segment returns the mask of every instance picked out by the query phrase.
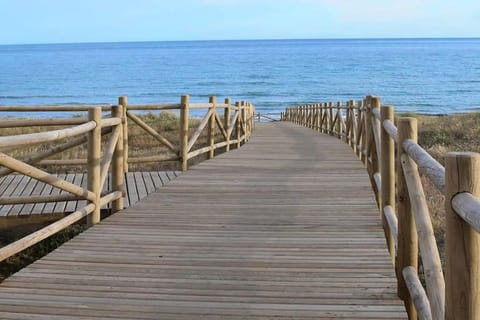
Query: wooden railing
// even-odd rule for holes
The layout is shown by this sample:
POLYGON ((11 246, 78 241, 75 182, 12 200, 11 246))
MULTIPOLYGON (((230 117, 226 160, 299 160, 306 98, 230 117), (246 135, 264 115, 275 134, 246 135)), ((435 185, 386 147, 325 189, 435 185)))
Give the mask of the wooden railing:
POLYGON ((270 112, 264 113, 259 112, 255 114, 254 113, 254 117, 257 122, 272 122, 281 121, 283 113, 270 112))
POLYGON ((6 119, 0 123, 0 128, 8 128, 42 126, 71 126, 66 128, 43 132, 5 136, 0 136, 0 177, 16 172, 40 181, 64 192, 58 195, 25 197, 0 198, 0 205, 7 205, 58 202, 77 200, 85 200, 85 206, 48 226, 0 249, 0 262, 5 259, 37 243, 86 217, 89 226, 100 222, 100 209, 110 203, 112 213, 124 208, 124 177, 130 163, 155 162, 177 160, 184 171, 188 169, 188 160, 208 152, 208 158, 213 158, 216 149, 224 147, 227 152, 233 144, 237 147, 249 140, 252 132, 254 108, 249 102, 239 102, 232 106, 230 99, 225 99, 225 104, 217 104, 215 97, 210 97, 208 104, 190 104, 188 96, 182 96, 180 104, 144 105, 128 105, 126 96, 119 98, 119 105, 112 106, 0 106, 0 112, 36 112, 43 111, 52 112, 61 111, 88 112, 88 117, 80 117, 52 119, 6 119), (175 145, 133 113, 134 110, 171 110, 176 109, 180 111, 179 147, 175 145), (128 148, 128 120, 135 123, 168 149, 172 155, 165 157, 156 156, 139 158, 129 157, 128 148), (86 189, 38 167, 45 164, 54 165, 86 164, 88 181, 86 189), (50 157, 86 143, 87 145, 87 159, 46 160, 50 157), (7 154, 20 147, 48 143, 55 144, 44 151, 36 151, 20 160, 7 154), (191 109, 207 109, 206 113, 193 133, 189 135, 189 119, 191 109), (207 127, 207 146, 195 148, 199 137, 207 127), (110 170, 112 176, 110 190, 106 194, 102 194, 110 170), (224 140, 216 143, 217 130, 224 140), (223 119, 218 112, 220 108, 224 110, 223 119), (102 117, 102 112, 110 111, 110 115, 102 117))
MULTIPOLYGON (((197 156, 208 153, 208 158, 212 158, 216 149, 223 148, 228 152, 232 146, 238 147, 249 140, 253 129, 254 115, 254 107, 250 102, 240 101, 232 105, 231 100, 227 98, 222 104, 216 102, 216 97, 210 97, 208 103, 189 103, 189 96, 182 96, 180 103, 162 104, 128 104, 128 97, 120 97, 117 105, 123 107, 121 116, 123 131, 123 152, 124 170, 129 172, 129 164, 156 163, 177 161, 183 170, 186 170, 188 161, 197 156), (155 111, 164 111, 167 110, 176 110, 180 112, 179 120, 180 136, 178 140, 171 141, 144 121, 136 112, 155 111), (130 153, 129 128, 133 123, 157 141, 159 145, 166 147, 167 154, 162 155, 136 156, 130 153), (202 110, 206 111, 194 133, 189 138, 188 134, 191 109, 197 113, 202 110), (208 145, 198 149, 199 138, 204 132, 206 128, 208 145), (223 140, 215 142, 217 133, 220 133, 223 140), (218 111, 223 110, 223 114, 218 111)), ((83 137, 69 143, 50 153, 35 156, 28 162, 46 166, 59 165, 87 165, 88 159, 45 159, 51 156, 85 143, 87 139, 83 137)), ((0 122, 0 128, 11 128, 31 126, 59 126, 81 124, 87 120, 83 116, 62 119, 8 120, 0 122)), ((30 112, 47 112, 51 113, 62 112, 84 112, 94 106, 72 106, 0 106, 0 112, 30 112)), ((110 111, 113 105, 106 106, 95 106, 103 111, 110 111)), ((0 176, 9 173, 0 170, 0 176)))
POLYGON ((394 110, 392 106, 381 106, 380 98, 368 96, 359 102, 351 100, 346 103, 329 103, 313 104, 287 108, 282 115, 282 120, 289 121, 338 138, 348 143, 367 169, 380 211, 387 244, 398 279, 398 294, 404 301, 410 319, 480 319, 480 155, 476 153, 448 153, 445 168, 428 154, 417 142, 417 122, 415 118, 401 117, 394 121, 394 110), (429 178, 438 189, 445 194, 446 228, 445 277, 442 269, 442 265, 422 184, 420 178, 419 171, 429 178), (418 272, 419 249, 426 289, 422 285, 418 272))

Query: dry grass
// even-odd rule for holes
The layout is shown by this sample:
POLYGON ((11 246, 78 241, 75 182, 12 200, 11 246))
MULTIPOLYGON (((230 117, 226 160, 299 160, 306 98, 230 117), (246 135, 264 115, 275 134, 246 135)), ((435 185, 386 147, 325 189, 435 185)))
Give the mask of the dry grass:
MULTIPOLYGON (((131 120, 128 121, 129 143, 129 157, 168 156, 176 155, 138 126, 131 120)), ((179 133, 180 122, 177 114, 171 111, 163 111, 159 113, 150 112, 138 115, 141 119, 171 142, 175 146, 179 146, 179 142, 180 138, 179 133)), ((63 140, 52 143, 39 144, 15 149, 5 152, 20 160, 30 155, 49 150, 52 146, 60 144, 67 141, 63 140)), ((129 165, 129 170, 132 171, 178 170, 179 166, 178 161, 146 163, 133 163, 129 165)), ((87 153, 87 146, 84 144, 47 158, 50 159, 86 159, 87 153)), ((24 128, 12 128, 0 129, 0 136, 42 132, 65 128, 63 127, 26 127, 24 128)), ((47 167, 48 171, 53 172, 71 173, 72 172, 82 172, 86 170, 86 166, 54 166, 52 165, 47 167)), ((201 119, 194 118, 189 121, 189 129, 190 135, 193 134, 201 119)), ((205 129, 194 148, 206 146, 206 131, 205 129)), ((193 164, 202 160, 202 156, 197 159, 194 159, 193 164)), ((108 136, 104 136, 102 146, 104 146, 108 136)), ((217 135, 216 141, 220 139, 220 135, 217 135)))
MULTIPOLYGON (((448 152, 459 151, 469 151, 480 152, 480 141, 478 138, 480 135, 480 113, 469 113, 444 116, 430 116, 414 114, 407 114, 418 119, 419 131, 419 144, 424 148, 438 161, 443 165, 444 159, 448 152)), ((426 177, 422 176, 422 180, 425 192, 440 253, 443 262, 444 253, 445 233, 445 197, 426 177)), ((401 116, 408 116, 404 114, 401 116)))
MULTIPOLYGON (((85 229, 85 225, 78 223, 54 235, 34 246, 0 263, 0 281, 61 245, 85 229)), ((129 157, 172 155, 174 154, 130 120, 129 125, 129 157)), ((170 111, 163 111, 159 113, 147 113, 139 115, 142 120, 166 138, 175 146, 179 146, 180 135, 179 131, 180 123, 178 115, 170 111)), ((21 148, 17 148, 4 152, 18 159, 22 159, 30 155, 50 149, 52 145, 57 145, 66 141, 58 141, 54 143, 45 143, 21 148)), ((178 161, 130 164, 129 171, 170 170, 175 170, 179 169, 178 161)), ((63 128, 61 127, 27 127, 23 128, 16 128, 0 129, 0 136, 4 136, 49 131, 63 128)), ((86 143, 51 157, 48 159, 86 159, 87 151, 86 143)), ((0 247, 12 242, 31 232, 44 226, 38 224, 34 229, 17 230, 8 234, 0 234, 0 247)), ((82 166, 49 166, 46 171, 53 172, 83 172, 86 168, 82 166)), ((193 117, 189 122, 189 132, 191 136, 195 131, 201 120, 193 117)), ((204 131, 193 149, 200 148, 206 145, 207 130, 204 131)), ((206 159, 206 155, 201 155, 188 162, 192 165, 206 159)), ((215 139, 218 143, 223 137, 217 130, 215 139)), ((221 149, 215 153, 222 153, 221 149)))

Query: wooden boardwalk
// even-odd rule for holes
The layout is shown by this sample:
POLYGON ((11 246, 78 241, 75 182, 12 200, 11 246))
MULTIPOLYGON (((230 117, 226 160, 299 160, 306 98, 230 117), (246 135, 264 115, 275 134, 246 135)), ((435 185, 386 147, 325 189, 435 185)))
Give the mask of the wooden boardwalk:
MULTIPOLYGON (((129 172, 125 174, 125 187, 126 191, 125 204, 127 207, 137 202, 177 177, 181 173, 174 171, 164 171, 162 172, 129 172)), ((52 187, 42 182, 27 176, 13 174, 0 178, 0 197, 16 197, 45 196, 62 194, 66 194, 66 192, 52 187)), ((32 204, 10 205, 0 205, 0 218, 5 217, 11 218, 16 217, 21 217, 23 218, 34 215, 52 215, 70 213, 86 205, 86 200, 74 201, 44 203, 32 204)), ((79 186, 86 187, 87 183, 86 173, 70 173, 59 175, 59 178, 64 179, 79 186)), ((107 192, 106 188, 110 185, 110 175, 105 184, 104 192, 107 192)))
POLYGON ((239 150, 224 154, 198 165, 135 205, 108 218, 50 254, 9 278, 0 285, 0 318, 5 319, 232 319, 406 319, 403 304, 396 296, 396 281, 385 243, 378 213, 367 174, 348 146, 335 139, 289 123, 258 124, 251 141, 239 150))

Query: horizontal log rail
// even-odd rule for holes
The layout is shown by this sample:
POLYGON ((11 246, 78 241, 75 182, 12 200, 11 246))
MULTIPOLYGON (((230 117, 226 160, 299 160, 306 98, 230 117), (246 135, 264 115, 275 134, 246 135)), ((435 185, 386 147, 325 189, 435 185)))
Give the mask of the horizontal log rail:
POLYGON ((20 160, 0 151, 0 177, 16 172, 45 183, 60 190, 59 195, 26 197, 13 197, 0 199, 0 205, 32 204, 69 201, 74 200, 88 200, 84 207, 48 226, 0 249, 0 262, 77 222, 86 217, 88 226, 96 224, 100 221, 100 208, 110 203, 112 213, 124 208, 124 176, 128 169, 128 163, 143 163, 169 161, 178 161, 186 171, 188 159, 209 152, 209 158, 214 157, 214 151, 224 147, 228 152, 232 144, 238 148, 249 139, 253 130, 254 110, 253 104, 243 101, 232 104, 230 99, 225 99, 225 103, 217 104, 215 97, 210 97, 208 104, 202 103, 189 104, 189 96, 183 96, 179 104, 128 105, 126 97, 120 97, 118 105, 106 106, 0 106, 0 112, 23 111, 33 112, 88 111, 88 117, 78 117, 63 119, 33 119, 29 118, 9 119, 0 125, 0 129, 31 126, 69 126, 65 128, 36 133, 0 136, 0 149, 10 151, 15 148, 45 143, 57 143, 46 150, 27 156, 20 160), (134 110, 138 111, 165 110, 180 110, 179 125, 181 129, 179 134, 181 143, 177 146, 135 114, 134 110), (164 155, 139 156, 129 158, 128 119, 168 149, 171 153, 164 155), (87 188, 81 187, 43 169, 38 168, 39 165, 87 165, 87 188), (47 159, 82 144, 87 144, 87 159, 47 159), (189 135, 189 109, 207 109, 207 113, 196 129, 193 135, 189 135), (206 145, 197 147, 200 137, 207 128, 206 145), (110 189, 104 186, 110 171, 112 176, 110 189), (111 190, 106 194, 100 193, 105 189, 111 190), (104 114, 110 110, 109 116, 104 114))
POLYGON ((398 294, 404 301, 410 319, 479 319, 480 312, 480 153, 448 153, 445 168, 417 143, 417 122, 415 118, 400 117, 395 120, 392 106, 382 106, 378 97, 368 96, 360 101, 351 100, 345 103, 315 103, 287 108, 281 115, 282 121, 289 121, 338 138, 347 143, 364 164, 370 177, 380 211, 387 244, 398 279, 398 294), (446 221, 446 239, 445 270, 444 274, 428 208, 419 173, 423 173, 445 195, 446 221), (422 261, 426 292, 419 279, 418 256, 422 261))

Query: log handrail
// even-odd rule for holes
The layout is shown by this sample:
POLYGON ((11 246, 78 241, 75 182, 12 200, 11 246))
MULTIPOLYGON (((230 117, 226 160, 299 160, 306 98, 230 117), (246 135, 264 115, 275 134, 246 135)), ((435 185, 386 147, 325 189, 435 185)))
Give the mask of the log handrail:
POLYGON ((334 120, 332 102, 288 107, 282 114, 281 120, 292 122, 326 134, 336 136, 349 144, 367 169, 379 206, 388 247, 392 258, 392 264, 396 267, 400 288, 399 294, 404 300, 410 319, 416 319, 417 315, 422 319, 478 319, 480 315, 480 213, 480 155, 476 153, 449 153, 445 168, 416 142, 417 125, 413 118, 397 118, 398 129, 394 122, 392 106, 380 106, 379 98, 368 96, 360 101, 348 101, 345 108, 339 107, 334 120), (419 172, 423 173, 444 194, 447 213, 446 263, 444 278, 437 246, 419 172), (420 284, 416 262, 418 246, 419 247, 428 295, 420 284), (335 126, 336 117, 345 119, 341 126, 335 126), (396 157, 397 161, 396 170, 393 164, 396 157))
POLYGON ((87 200, 86 206, 48 226, 0 249, 0 261, 29 247, 86 217, 89 226, 100 222, 100 208, 105 205, 111 203, 111 211, 115 212, 124 208, 124 176, 128 169, 128 163, 142 163, 166 161, 179 161, 182 165, 182 171, 187 169, 187 161, 197 155, 209 152, 212 158, 218 148, 225 148, 228 152, 232 144, 238 147, 249 140, 253 129, 254 105, 244 101, 237 103, 232 107, 230 99, 225 99, 225 103, 216 103, 215 97, 210 97, 210 102, 190 104, 188 96, 183 96, 180 104, 129 105, 127 97, 120 97, 118 105, 96 106, 0 106, 0 112, 21 111, 49 112, 66 111, 88 111, 88 117, 77 117, 65 119, 41 119, 37 121, 26 118, 10 120, 0 124, 0 128, 24 127, 33 124, 49 126, 70 126, 65 128, 37 133, 5 136, 0 136, 1 150, 50 142, 59 143, 46 150, 18 160, 4 153, 0 153, 0 177, 14 172, 18 172, 62 190, 61 194, 53 196, 15 197, 0 199, 0 205, 12 205, 16 204, 56 202, 75 200, 87 200), (136 110, 180 110, 180 147, 176 146, 131 111, 136 110), (174 154, 136 157, 128 158, 128 119, 129 119, 169 149, 174 154), (87 164, 87 187, 83 188, 34 166, 47 164, 60 165, 87 164), (209 125, 209 143, 207 147, 194 149, 195 144, 206 125, 200 125, 193 137, 189 138, 189 110, 208 108, 206 121, 209 125), (72 159, 52 160, 47 158, 86 143, 88 159, 72 159), (110 169, 112 173, 110 193, 101 194, 110 169), (225 110, 222 118, 218 112, 219 108, 225 110), (111 116, 101 115, 110 110, 111 116), (217 136, 224 139, 216 141, 217 136), (69 138, 67 142, 58 141, 69 138))
POLYGON ((96 127, 96 122, 90 121, 83 124, 73 127, 69 128, 38 133, 23 134, 19 135, 5 136, 0 137, 0 148, 9 147, 15 147, 24 146, 48 142, 52 142, 67 138, 72 138, 86 133, 90 131, 96 127))

